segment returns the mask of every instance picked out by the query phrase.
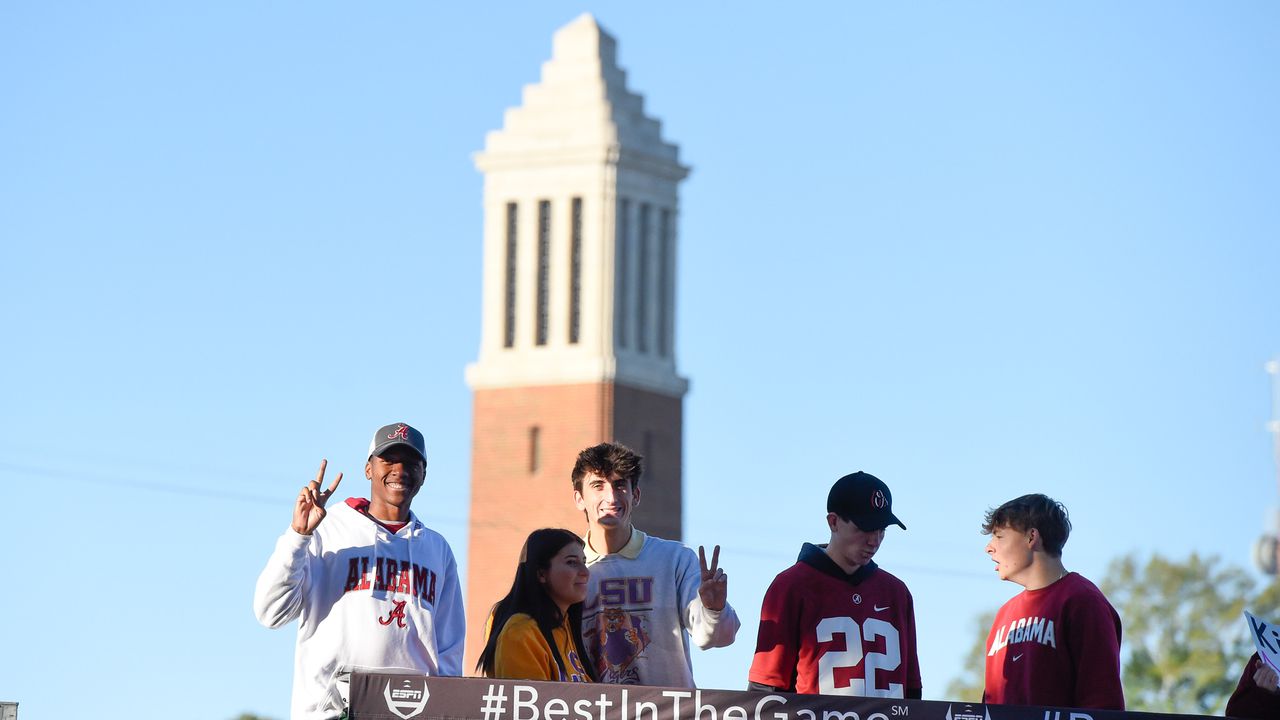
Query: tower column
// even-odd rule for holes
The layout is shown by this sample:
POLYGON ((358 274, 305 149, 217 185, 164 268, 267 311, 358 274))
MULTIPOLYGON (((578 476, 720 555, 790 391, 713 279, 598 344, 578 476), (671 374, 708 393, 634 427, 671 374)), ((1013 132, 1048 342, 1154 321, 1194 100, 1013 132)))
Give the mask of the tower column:
POLYGON ((475 163, 484 174, 484 259, 481 345, 478 359, 466 369, 473 393, 472 497, 467 588, 467 668, 475 667, 489 610, 509 589, 524 538, 537 527, 563 527, 582 533, 586 522, 573 503, 571 471, 579 451, 604 441, 622 442, 645 456, 644 496, 634 516, 637 527, 665 538, 680 539, 682 516, 682 408, 688 382, 677 373, 674 354, 674 236, 679 183, 687 174, 675 146, 662 140, 660 122, 644 114, 642 97, 626 88, 626 74, 616 65, 616 41, 585 14, 555 33, 552 58, 543 64, 540 82, 525 87, 521 106, 507 110, 502 129, 489 133, 475 163))

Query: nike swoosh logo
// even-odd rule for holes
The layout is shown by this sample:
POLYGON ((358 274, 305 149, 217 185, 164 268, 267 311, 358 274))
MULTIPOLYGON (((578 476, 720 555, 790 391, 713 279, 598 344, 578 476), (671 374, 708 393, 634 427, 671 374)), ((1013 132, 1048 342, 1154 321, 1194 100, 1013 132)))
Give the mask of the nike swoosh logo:
POLYGON ((1019 654, 1014 656, 1013 655, 1012 660, 1013 662, 1017 662, 1023 655, 1024 654, 1019 654))
POLYGON ((875 612, 881 612, 885 610, 889 609, 890 606, 885 606, 883 607, 876 605, 873 608, 875 612))

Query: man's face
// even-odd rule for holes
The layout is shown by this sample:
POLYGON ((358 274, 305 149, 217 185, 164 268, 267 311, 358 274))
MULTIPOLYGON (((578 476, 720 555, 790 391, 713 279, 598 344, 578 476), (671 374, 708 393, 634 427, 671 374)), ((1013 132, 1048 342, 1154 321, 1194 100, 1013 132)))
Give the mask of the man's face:
POLYGON ((869 563, 880 547, 885 536, 885 529, 865 531, 859 528, 856 524, 845 519, 834 513, 828 513, 828 523, 832 534, 828 549, 833 558, 845 571, 850 573, 869 563))
POLYGON ((366 466, 366 476, 371 482, 372 500, 377 503, 398 507, 408 507, 414 497, 421 488, 425 474, 425 462, 414 450, 402 445, 395 445, 384 451, 381 455, 370 458, 366 466))
POLYGON ((630 526, 632 510, 639 504, 640 496, 639 488, 633 486, 627 481, 615 477, 608 479, 592 474, 587 474, 582 481, 582 489, 574 493, 576 506, 585 512, 590 528, 605 530, 630 526))
POLYGON ((987 553, 996 564, 995 569, 1001 579, 1017 582, 1032 563, 1033 555, 1032 531, 1020 531, 1007 526, 994 528, 990 541, 985 548, 987 553))

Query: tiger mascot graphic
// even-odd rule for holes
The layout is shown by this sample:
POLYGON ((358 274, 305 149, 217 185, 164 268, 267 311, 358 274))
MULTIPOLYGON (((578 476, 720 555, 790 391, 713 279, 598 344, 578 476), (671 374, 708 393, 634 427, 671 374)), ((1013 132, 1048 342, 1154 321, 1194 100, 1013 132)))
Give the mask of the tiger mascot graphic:
POLYGON ((632 665, 651 641, 645 626, 647 623, 642 615, 629 613, 622 608, 602 608, 596 617, 597 631, 594 640, 598 669, 602 682, 629 684, 639 684, 638 672, 632 665))

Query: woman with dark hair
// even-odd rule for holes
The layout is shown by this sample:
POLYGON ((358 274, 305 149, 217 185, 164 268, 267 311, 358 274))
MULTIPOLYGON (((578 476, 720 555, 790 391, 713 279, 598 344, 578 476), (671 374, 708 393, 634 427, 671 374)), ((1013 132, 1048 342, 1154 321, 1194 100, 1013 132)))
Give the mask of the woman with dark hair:
POLYGON ((585 563, 583 540, 570 531, 561 529, 539 529, 530 534, 523 547, 511 589, 492 609, 488 625, 486 643, 476 667, 487 677, 568 682, 593 682, 597 680, 586 662, 581 630, 583 603, 586 596, 589 571, 585 563))

